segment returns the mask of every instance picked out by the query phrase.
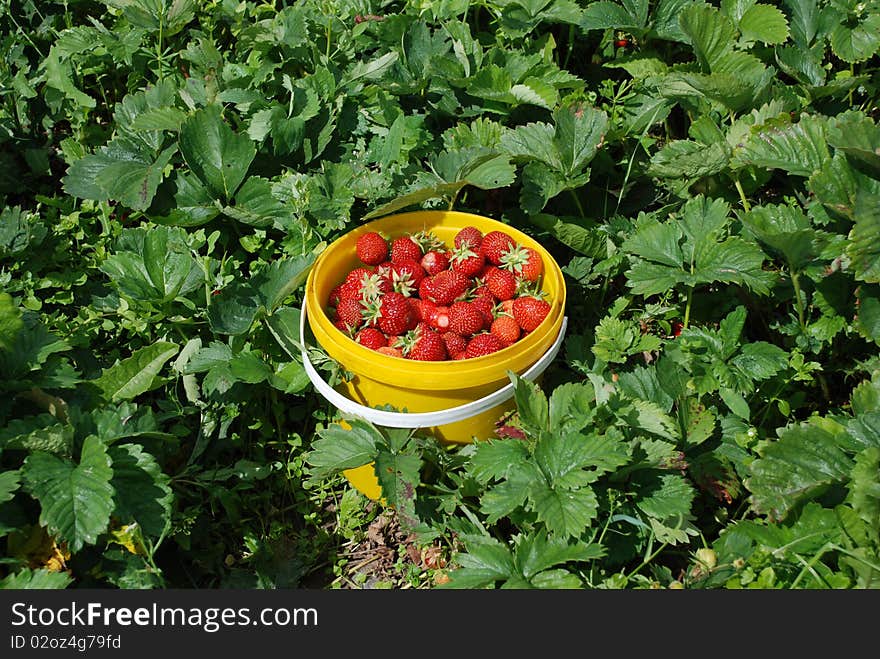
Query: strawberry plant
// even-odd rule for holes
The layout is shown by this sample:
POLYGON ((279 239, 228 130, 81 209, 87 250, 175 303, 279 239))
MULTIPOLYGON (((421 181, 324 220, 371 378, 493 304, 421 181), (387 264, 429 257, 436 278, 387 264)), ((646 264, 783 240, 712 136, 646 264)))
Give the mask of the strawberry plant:
MULTIPOLYGON (((880 117, 877 112, 880 8, 875 0, 695 1, 691 0, 414 2, 406 0, 304 0, 300 2, 79 1, 45 3, 23 0, 0 11, 0 493, 0 583, 3 587, 228 588, 412 586, 423 588, 875 588, 880 578, 878 499, 880 432, 880 117), (412 209, 459 210, 493 218, 536 239, 565 274, 567 336, 538 385, 510 372, 514 409, 469 445, 441 445, 424 429, 402 430, 345 418, 312 387, 300 350, 333 385, 353 377, 316 345, 299 343, 305 279, 326 246, 374 218, 412 209), (369 502, 347 478, 358 467, 377 477, 383 500, 369 502), (349 560, 365 550, 376 560, 349 560)), ((540 284, 550 264, 505 236, 464 229, 446 245, 418 226, 410 236, 370 235, 351 255, 360 261, 325 301, 340 331, 387 359, 456 360, 502 352, 538 325, 547 311, 540 284)))

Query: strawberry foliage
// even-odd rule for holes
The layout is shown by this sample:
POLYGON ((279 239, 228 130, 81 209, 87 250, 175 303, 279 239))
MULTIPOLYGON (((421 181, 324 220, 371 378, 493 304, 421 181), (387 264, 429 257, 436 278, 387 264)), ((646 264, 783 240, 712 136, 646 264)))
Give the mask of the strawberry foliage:
MULTIPOLYGON (((379 510, 393 511, 411 543, 445 555, 429 567, 401 558, 397 584, 467 588, 873 588, 880 578, 880 354, 880 118, 877 114, 880 10, 877 0, 658 0, 483 0, 479 3, 402 0, 304 0, 300 2, 74 1, 53 4, 22 0, 0 14, 0 209, 0 584, 9 587, 345 587, 353 584, 346 547, 369 538, 379 510), (461 210, 489 216, 535 237, 566 274, 568 335, 538 384, 510 372, 514 406, 491 435, 460 446, 440 445, 427 431, 380 427, 341 415, 312 387, 300 349, 331 385, 353 377, 299 333, 305 279, 326 245, 372 218, 416 208, 461 210), (344 472, 372 468, 384 501, 374 506, 352 488, 344 472)), ((410 260, 431 249, 411 242, 410 260)))

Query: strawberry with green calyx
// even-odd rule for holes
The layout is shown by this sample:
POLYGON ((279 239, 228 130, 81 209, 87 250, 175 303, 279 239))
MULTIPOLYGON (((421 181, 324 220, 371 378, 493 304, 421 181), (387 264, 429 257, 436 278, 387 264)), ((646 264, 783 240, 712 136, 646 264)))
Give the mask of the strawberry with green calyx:
POLYGON ((356 342, 372 350, 377 350, 381 347, 387 346, 388 342, 382 331, 374 327, 363 327, 355 334, 354 339, 356 342))
POLYGON ((496 266, 501 264, 503 256, 514 247, 516 243, 512 237, 506 233, 495 230, 487 233, 483 238, 480 249, 486 260, 496 266))
POLYGON ((499 267, 512 271, 516 276, 525 281, 536 281, 543 273, 543 262, 540 254, 535 249, 517 244, 510 250, 505 253, 501 256, 501 262, 499 267))
POLYGON ((341 295, 343 287, 343 284, 339 284, 332 289, 328 295, 327 306, 334 307, 338 304, 341 299, 341 295))
POLYGON ((396 347, 386 345, 378 348, 375 351, 381 354, 394 357, 403 358, 403 354, 401 349, 396 347))
POLYGON ((376 327, 387 335, 398 336, 411 329, 417 321, 411 305, 408 298, 397 292, 392 291, 384 294, 367 304, 364 316, 368 326, 376 327))
POLYGON ((513 299, 512 310, 512 315, 523 331, 530 332, 537 328, 548 315, 550 308, 550 304, 545 300, 531 296, 521 296, 513 299))
POLYGON ((450 256, 449 261, 450 267, 454 270, 470 278, 479 274, 482 270, 485 264, 485 258, 482 253, 472 247, 467 243, 463 243, 461 246, 454 248, 450 256))
POLYGON ((444 270, 435 275, 424 278, 421 282, 419 288, 419 294, 420 298, 438 305, 448 305, 466 293, 469 283, 469 279, 457 272, 449 270, 444 270))
POLYGON ((394 239, 391 244, 391 262, 396 263, 405 260, 410 260, 419 261, 423 255, 423 251, 420 245, 410 236, 403 236, 394 239))
POLYGON ((448 356, 442 336, 425 323, 419 323, 415 328, 399 338, 393 345, 401 348, 405 358, 420 361, 445 361, 448 356))
POLYGON ((363 325, 365 308, 361 300, 354 298, 345 298, 340 301, 336 307, 336 319, 342 322, 348 330, 356 330, 363 325))
POLYGON ((412 238, 420 247, 423 254, 433 250, 434 251, 446 251, 446 245, 435 233, 426 230, 422 230, 413 234, 412 238))
POLYGON ((505 347, 499 338, 493 334, 486 332, 475 334, 469 341, 465 352, 466 358, 476 358, 497 352, 505 347))
POLYGON ((359 259, 364 263, 368 265, 377 265, 383 262, 388 257, 389 251, 388 243, 382 235, 374 231, 370 231, 359 236, 356 242, 356 252, 359 259))
POLYGON ((360 292, 361 298, 368 301, 376 299, 386 293, 392 291, 392 282, 388 277, 378 273, 374 273, 369 275, 365 275, 361 281, 360 292))
POLYGON ((473 226, 466 226, 459 230, 456 234, 453 241, 456 248, 460 248, 463 244, 467 244, 474 251, 479 252, 483 238, 483 233, 477 228, 473 226))

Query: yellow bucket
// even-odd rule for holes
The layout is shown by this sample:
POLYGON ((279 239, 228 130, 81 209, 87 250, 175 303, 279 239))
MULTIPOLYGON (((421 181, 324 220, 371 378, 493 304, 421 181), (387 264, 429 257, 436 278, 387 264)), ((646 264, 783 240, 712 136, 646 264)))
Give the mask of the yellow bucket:
MULTIPOLYGON (((463 444, 493 436, 497 419, 514 408, 513 389, 508 376, 509 370, 529 379, 536 379, 556 355, 564 338, 566 319, 564 315, 566 292, 563 274, 554 259, 539 242, 509 225, 478 215, 452 211, 417 211, 391 215, 360 226, 333 242, 317 258, 307 278, 300 331, 304 366, 315 388, 342 412, 368 420, 379 426, 424 429, 442 442, 463 444), (450 247, 457 232, 466 226, 474 226, 484 233, 495 230, 504 231, 521 244, 537 250, 544 262, 543 288, 551 308, 541 325, 511 346, 486 356, 458 361, 429 362, 406 360, 382 354, 361 345, 334 326, 324 310, 330 292, 352 268, 361 265, 354 249, 359 236, 372 230, 391 238, 423 230, 430 231, 450 247), (354 377, 333 388, 320 376, 308 358, 305 331, 306 320, 318 344, 326 353, 354 377), (401 412, 374 409, 388 404, 401 412)), ((378 500, 381 492, 370 464, 344 472, 352 485, 371 498, 378 500)))

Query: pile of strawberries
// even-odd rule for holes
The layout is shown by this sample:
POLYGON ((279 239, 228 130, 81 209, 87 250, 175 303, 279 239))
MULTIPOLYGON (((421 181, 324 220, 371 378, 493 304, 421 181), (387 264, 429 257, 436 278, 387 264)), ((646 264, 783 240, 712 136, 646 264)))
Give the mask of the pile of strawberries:
POLYGON ((327 300, 327 312, 336 327, 364 346, 387 355, 421 361, 461 360, 490 354, 513 344, 538 327, 550 311, 550 304, 542 297, 541 286, 544 264, 537 250, 520 244, 510 234, 495 230, 483 234, 477 227, 467 226, 456 232, 453 247, 449 248, 431 231, 422 231, 389 239, 377 232, 366 232, 357 239, 356 251, 361 264, 349 271, 343 281, 333 288, 327 300))

